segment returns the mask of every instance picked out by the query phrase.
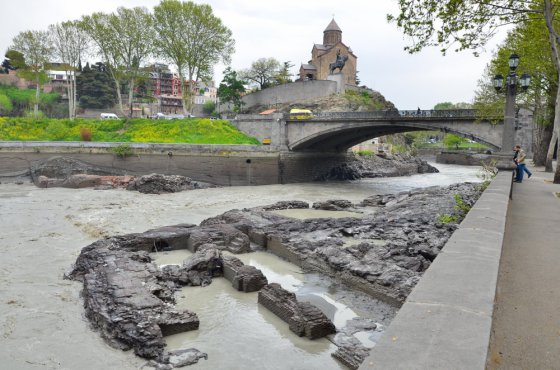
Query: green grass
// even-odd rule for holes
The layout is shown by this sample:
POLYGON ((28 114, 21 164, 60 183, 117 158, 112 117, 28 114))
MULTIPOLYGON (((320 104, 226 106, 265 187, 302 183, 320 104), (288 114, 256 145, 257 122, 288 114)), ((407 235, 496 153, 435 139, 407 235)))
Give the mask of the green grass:
POLYGON ((146 119, 114 120, 78 119, 73 121, 66 119, 40 119, 0 117, 0 140, 9 141, 81 141, 80 129, 86 128, 91 131, 91 141, 102 142, 188 143, 197 144, 259 144, 257 139, 247 136, 239 131, 229 121, 197 118, 178 120, 154 120, 146 119))

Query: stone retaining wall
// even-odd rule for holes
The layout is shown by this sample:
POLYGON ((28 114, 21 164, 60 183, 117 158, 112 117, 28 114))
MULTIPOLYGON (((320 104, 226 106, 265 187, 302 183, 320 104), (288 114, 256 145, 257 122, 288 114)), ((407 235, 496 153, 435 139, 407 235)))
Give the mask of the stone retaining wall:
POLYGON ((497 280, 511 186, 511 171, 499 173, 471 210, 418 283, 360 369, 428 369, 432 370, 463 369, 484 369, 488 350, 497 280))
POLYGON ((113 149, 121 143, 73 142, 58 143, 54 142, 0 142, 0 177, 26 170, 34 163, 46 160, 54 156, 68 156, 95 165, 123 170, 130 175, 144 175, 152 173, 183 175, 198 181, 227 186, 276 184, 280 182, 279 175, 279 153, 266 146, 238 145, 195 145, 173 144, 128 144, 132 150, 132 155, 123 158, 115 154, 113 149))
POLYGON ((311 182, 334 167, 341 165, 346 161, 346 153, 304 153, 282 152, 270 146, 246 145, 198 145, 176 144, 148 144, 132 143, 128 144, 132 150, 132 155, 121 157, 115 154, 114 150, 120 143, 78 142, 0 142, 0 180, 27 171, 32 164, 46 160, 54 156, 66 156, 94 165, 122 170, 128 175, 140 176, 154 173, 187 176, 194 180, 224 186, 261 185, 284 183, 311 182))

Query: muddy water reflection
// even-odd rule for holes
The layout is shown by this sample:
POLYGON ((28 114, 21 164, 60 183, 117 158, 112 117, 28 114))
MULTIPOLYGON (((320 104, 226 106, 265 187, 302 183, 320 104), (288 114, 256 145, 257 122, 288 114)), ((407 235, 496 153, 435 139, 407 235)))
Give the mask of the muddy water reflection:
POLYGON ((286 209, 282 210, 276 210, 271 212, 277 214, 284 216, 301 220, 317 218, 344 218, 346 217, 359 218, 363 217, 363 214, 355 212, 341 211, 332 211, 313 209, 286 209))
MULTIPOLYGON (((197 313, 200 319, 200 330, 166 337, 169 350, 194 347, 209 354, 208 360, 200 362, 196 367, 203 369, 308 369, 312 368, 333 369, 345 368, 330 356, 337 348, 328 339, 312 340, 298 337, 289 330, 288 325, 257 302, 257 293, 244 293, 234 290, 228 281, 219 277, 206 287, 186 287, 177 293, 177 307, 191 310, 197 313), (267 363, 263 365, 262 360, 266 359, 267 363)), ((315 274, 306 274, 298 267, 267 252, 255 252, 236 256, 244 262, 261 269, 270 282, 279 283, 286 289, 295 293, 300 301, 308 301, 320 308, 334 323, 339 330, 346 326, 346 322, 356 317, 365 317, 380 321, 389 320, 394 314, 394 308, 378 302, 364 294, 353 292, 335 284, 330 278, 315 274)), ((158 264, 179 264, 191 252, 185 251, 172 251, 152 254, 158 264)), ((356 337, 369 347, 373 346, 381 330, 357 333, 356 337)))

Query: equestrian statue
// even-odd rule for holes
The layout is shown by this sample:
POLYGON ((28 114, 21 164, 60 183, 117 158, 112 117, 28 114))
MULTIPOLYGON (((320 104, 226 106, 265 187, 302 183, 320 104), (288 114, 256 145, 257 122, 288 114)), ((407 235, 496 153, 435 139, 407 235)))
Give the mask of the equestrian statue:
POLYGON ((340 53, 340 49, 338 49, 336 57, 336 61, 334 63, 330 63, 329 66, 330 74, 333 74, 334 70, 338 68, 340 73, 341 72, 344 66, 346 61, 348 60, 348 56, 347 55, 341 56, 340 53))

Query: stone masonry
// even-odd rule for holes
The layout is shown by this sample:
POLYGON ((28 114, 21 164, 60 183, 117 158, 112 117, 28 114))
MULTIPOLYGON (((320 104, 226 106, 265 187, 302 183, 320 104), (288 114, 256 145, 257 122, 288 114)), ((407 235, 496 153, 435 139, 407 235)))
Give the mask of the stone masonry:
POLYGON ((289 324, 290 330, 299 336, 305 336, 310 339, 320 338, 330 334, 334 334, 336 331, 334 324, 315 306, 307 302, 298 302, 294 293, 289 292, 276 283, 271 283, 262 288, 258 295, 258 302, 289 324))

